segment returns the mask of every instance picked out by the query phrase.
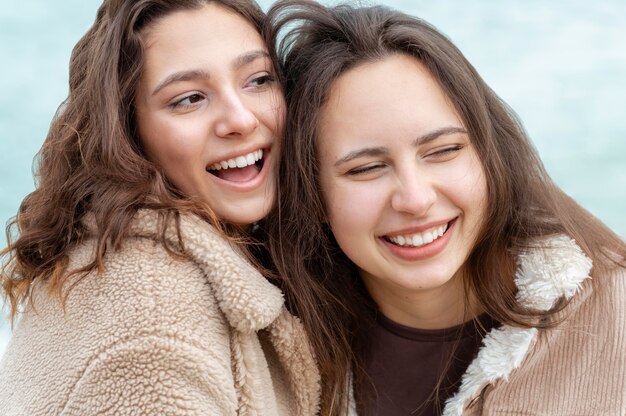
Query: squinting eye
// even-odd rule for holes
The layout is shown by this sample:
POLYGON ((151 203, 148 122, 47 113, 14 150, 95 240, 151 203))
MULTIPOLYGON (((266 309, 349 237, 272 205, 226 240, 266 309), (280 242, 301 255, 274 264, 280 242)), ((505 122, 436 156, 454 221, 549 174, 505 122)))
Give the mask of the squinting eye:
POLYGON ((443 158, 447 156, 450 156, 464 147, 463 145, 455 145, 453 146, 447 147, 433 152, 428 155, 436 158, 440 157, 443 158))
POLYGON ((384 167, 384 165, 380 164, 374 164, 372 165, 367 165, 360 167, 354 168, 345 173, 348 174, 346 175, 352 176, 364 174, 371 173, 375 171, 384 167))

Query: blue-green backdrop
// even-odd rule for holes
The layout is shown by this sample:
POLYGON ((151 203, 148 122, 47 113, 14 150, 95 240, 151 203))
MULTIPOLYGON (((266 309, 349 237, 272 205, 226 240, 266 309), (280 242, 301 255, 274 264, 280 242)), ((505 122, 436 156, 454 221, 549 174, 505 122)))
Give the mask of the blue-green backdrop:
MULTIPOLYGON (((563 189, 622 236, 626 236, 626 72, 626 2, 619 0, 576 1, 572 0, 505 0, 496 2, 489 0, 383 0, 384 4, 424 18, 442 30, 458 45, 487 81, 519 114, 539 151, 551 175, 563 189)), ((31 171, 33 157, 41 145, 54 112, 67 93, 68 62, 72 47, 93 21, 100 0, 23 0, 19 2, 0 0, 0 223, 14 215, 22 199, 34 187, 31 171)), ((0 317, 0 355, 9 339, 8 324, 0 317)), ((0 246, 5 246, 7 240, 1 235, 0 246)), ((263 1, 264 8, 271 2, 263 1)))

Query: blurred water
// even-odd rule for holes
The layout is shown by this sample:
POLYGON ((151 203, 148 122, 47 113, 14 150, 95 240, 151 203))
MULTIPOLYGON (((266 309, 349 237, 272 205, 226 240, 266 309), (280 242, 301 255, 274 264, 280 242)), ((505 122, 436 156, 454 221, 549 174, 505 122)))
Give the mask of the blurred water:
MULTIPOLYGON (((497 2, 486 0, 465 1, 461 0, 394 0, 383 3, 428 20, 449 36, 460 48, 492 87, 517 111, 534 141, 551 175, 562 188, 621 235, 626 237, 626 107, 623 100, 626 94, 626 3, 621 0, 575 1, 512 0, 497 2)), ((15 214, 21 200, 33 187, 31 168, 33 157, 41 145, 54 112, 67 93, 67 70, 71 48, 92 23, 101 0, 25 0, 18 2, 0 1, 0 144, 0 219, 2 223, 15 214)), ((0 355, 8 340, 8 325, 0 317, 0 355)), ((2 232, 0 246, 7 244, 2 232)))

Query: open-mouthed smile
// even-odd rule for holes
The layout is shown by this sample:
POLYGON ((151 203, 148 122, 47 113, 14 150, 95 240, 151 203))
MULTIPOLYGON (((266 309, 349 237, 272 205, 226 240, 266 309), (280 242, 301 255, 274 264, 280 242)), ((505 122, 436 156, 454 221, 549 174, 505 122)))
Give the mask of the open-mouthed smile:
POLYGON ((259 149, 249 153, 214 163, 207 167, 207 172, 221 179, 232 182, 246 182, 255 178, 263 168, 264 162, 264 149, 259 149))

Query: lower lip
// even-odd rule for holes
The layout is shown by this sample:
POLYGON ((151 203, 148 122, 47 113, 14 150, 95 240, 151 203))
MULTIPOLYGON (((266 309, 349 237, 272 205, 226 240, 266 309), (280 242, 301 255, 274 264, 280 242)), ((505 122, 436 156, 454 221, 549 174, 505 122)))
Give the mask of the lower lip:
POLYGON ((237 192, 250 192, 260 187, 265 181, 272 157, 272 153, 270 149, 263 149, 263 165, 261 169, 258 173, 252 180, 244 182, 235 182, 222 179, 208 172, 207 173, 212 179, 216 181, 222 186, 226 186, 237 192))
POLYGON ((450 222, 446 231, 442 236, 432 242, 419 247, 401 246, 389 242, 383 238, 379 239, 385 247, 387 247, 393 255, 404 260, 412 261, 421 260, 436 256, 438 254, 445 248, 450 239, 456 223, 456 218, 450 222))

